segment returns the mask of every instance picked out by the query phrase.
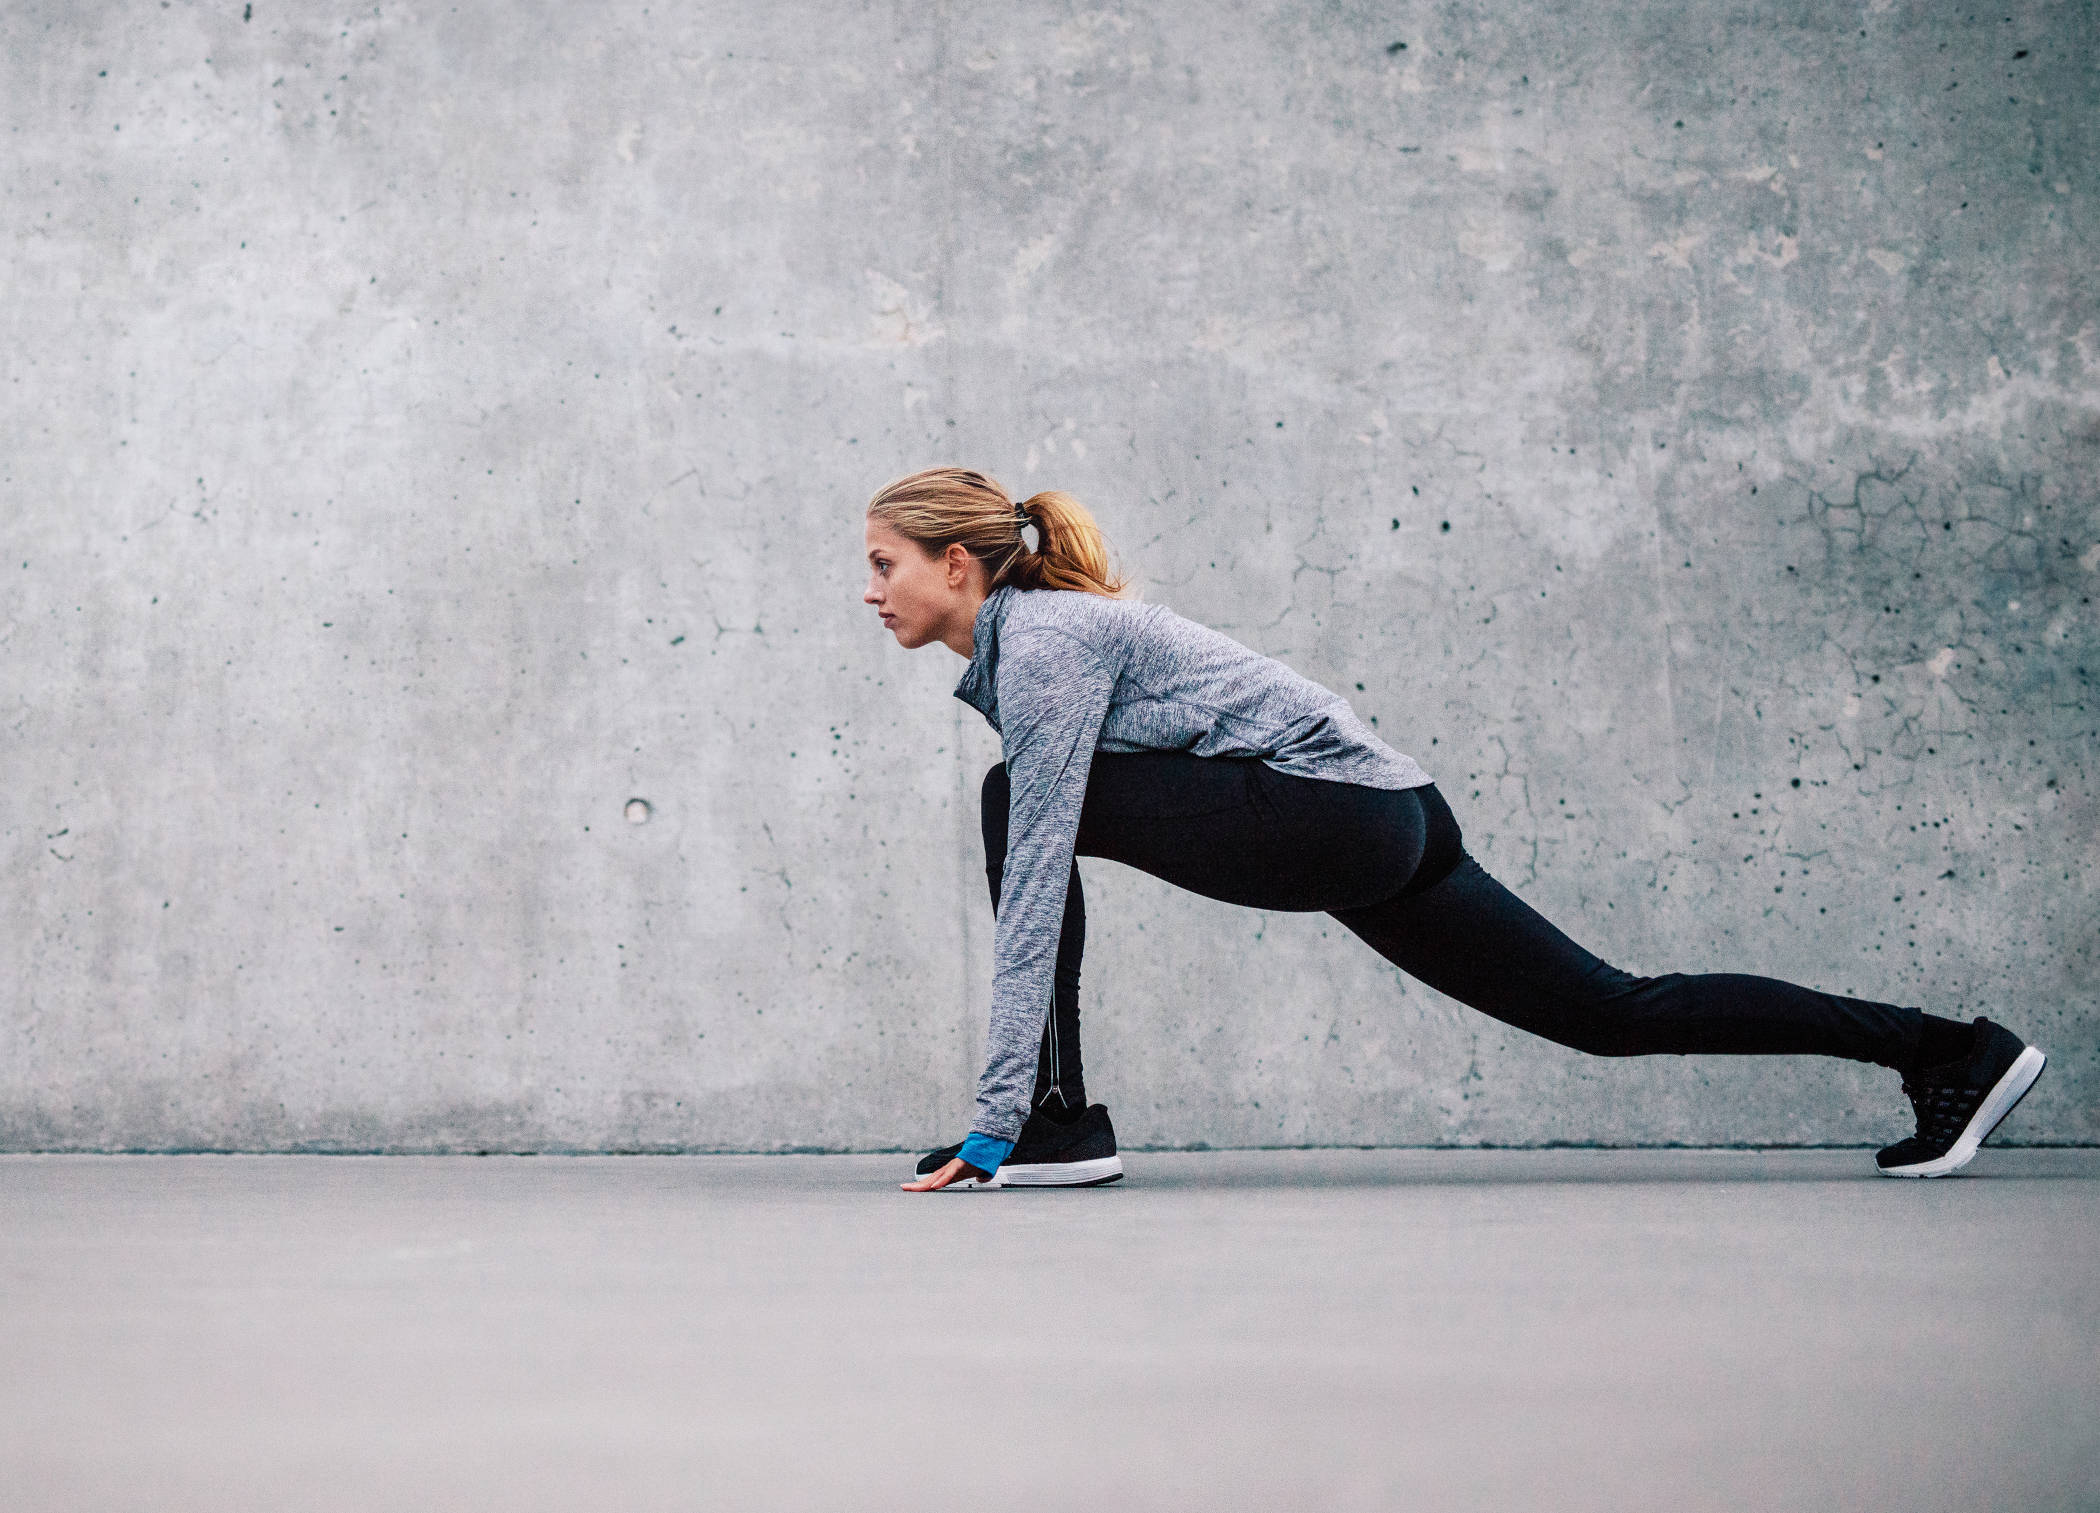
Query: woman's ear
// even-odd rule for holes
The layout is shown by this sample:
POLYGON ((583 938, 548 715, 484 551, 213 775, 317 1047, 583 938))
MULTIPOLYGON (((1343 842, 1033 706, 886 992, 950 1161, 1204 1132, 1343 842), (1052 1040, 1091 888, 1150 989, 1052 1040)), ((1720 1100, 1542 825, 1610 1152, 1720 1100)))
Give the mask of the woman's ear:
POLYGON ((950 543, 944 553, 945 577, 949 590, 960 590, 968 580, 972 560, 968 549, 960 542, 950 543))

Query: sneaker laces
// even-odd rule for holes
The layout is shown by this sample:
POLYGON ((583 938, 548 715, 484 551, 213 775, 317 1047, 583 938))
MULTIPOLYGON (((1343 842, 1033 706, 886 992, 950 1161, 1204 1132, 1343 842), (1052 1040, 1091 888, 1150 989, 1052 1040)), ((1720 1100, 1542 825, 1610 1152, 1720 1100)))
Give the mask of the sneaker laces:
POLYGON ((1914 1082, 1906 1077, 1901 1088, 1912 1101, 1917 1117, 1917 1138, 1937 1146, 1951 1145, 1969 1121, 1982 1099, 1982 1093, 1965 1082, 1949 1083, 1932 1081, 1921 1078, 1914 1082))

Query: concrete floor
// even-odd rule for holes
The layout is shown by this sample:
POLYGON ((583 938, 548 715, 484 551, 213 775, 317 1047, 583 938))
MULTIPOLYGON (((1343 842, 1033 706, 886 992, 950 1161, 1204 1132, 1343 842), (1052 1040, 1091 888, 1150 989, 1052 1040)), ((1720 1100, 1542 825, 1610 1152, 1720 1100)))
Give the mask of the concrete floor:
POLYGON ((1961 1179, 1905 1184, 1875 1178, 1867 1152, 1290 1152, 1130 1155, 1127 1183, 1090 1192, 899 1195, 903 1157, 500 1158, 0 1157, 0 1482, 9 1510, 942 1508, 1931 1509, 2100 1508, 2100 1151, 1987 1150, 1961 1179))

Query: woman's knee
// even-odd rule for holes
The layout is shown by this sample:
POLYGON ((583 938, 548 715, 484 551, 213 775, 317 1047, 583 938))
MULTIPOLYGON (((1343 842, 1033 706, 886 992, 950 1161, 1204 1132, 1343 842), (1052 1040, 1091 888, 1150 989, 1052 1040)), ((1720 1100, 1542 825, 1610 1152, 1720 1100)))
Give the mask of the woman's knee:
POLYGON ((1551 1038, 1570 1048, 1586 1054, 1602 1057, 1627 1057, 1643 1054, 1644 1048, 1624 1023, 1590 1012, 1570 1016, 1549 1033, 1551 1038))
POLYGON ((1600 1057, 1628 1057, 1650 1054, 1668 1047, 1667 1023, 1674 1008, 1673 997, 1683 979, 1680 974, 1646 977, 1624 971, 1599 960, 1591 975, 1583 1001, 1570 1007, 1560 1021, 1565 1033, 1553 1037, 1574 1049, 1600 1057))

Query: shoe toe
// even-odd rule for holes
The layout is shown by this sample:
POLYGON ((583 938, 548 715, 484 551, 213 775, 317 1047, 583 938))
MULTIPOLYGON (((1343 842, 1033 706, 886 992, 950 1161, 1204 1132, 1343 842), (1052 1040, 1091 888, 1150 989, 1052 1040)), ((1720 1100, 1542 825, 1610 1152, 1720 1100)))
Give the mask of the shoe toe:
POLYGON ((920 1158, 915 1168, 916 1175, 923 1177, 935 1172, 960 1155, 961 1142, 928 1153, 920 1158))

